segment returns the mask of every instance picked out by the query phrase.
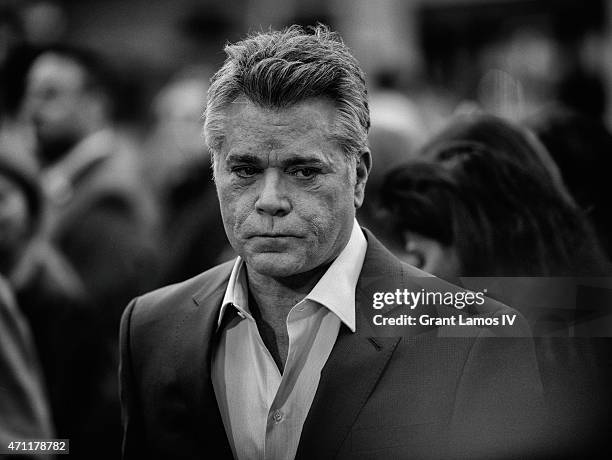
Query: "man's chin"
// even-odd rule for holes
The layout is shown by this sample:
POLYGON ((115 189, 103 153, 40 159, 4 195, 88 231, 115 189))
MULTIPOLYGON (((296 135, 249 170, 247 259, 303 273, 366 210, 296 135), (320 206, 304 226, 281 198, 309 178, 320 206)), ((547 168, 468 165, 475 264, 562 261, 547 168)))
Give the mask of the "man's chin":
POLYGON ((284 253, 263 253, 247 256, 246 261, 248 269, 256 272, 262 275, 277 278, 282 278, 301 273, 303 271, 304 259, 284 253))

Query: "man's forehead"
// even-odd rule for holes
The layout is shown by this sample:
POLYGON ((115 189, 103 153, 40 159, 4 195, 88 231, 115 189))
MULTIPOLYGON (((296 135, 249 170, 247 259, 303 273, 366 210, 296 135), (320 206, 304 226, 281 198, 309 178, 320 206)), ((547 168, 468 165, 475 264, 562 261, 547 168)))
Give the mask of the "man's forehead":
POLYGON ((336 109, 332 101, 326 98, 319 97, 306 99, 284 107, 267 107, 253 102, 244 96, 240 96, 224 109, 226 119, 234 126, 249 127, 257 129, 291 128, 295 130, 306 130, 315 128, 324 129, 332 129, 336 118, 336 109))
POLYGON ((282 151, 296 153, 310 152, 314 153, 323 151, 336 150, 333 135, 335 116, 335 108, 332 103, 326 100, 312 99, 286 108, 274 109, 262 107, 245 100, 239 100, 229 108, 226 114, 225 127, 226 152, 233 155, 238 153, 243 154, 282 151))

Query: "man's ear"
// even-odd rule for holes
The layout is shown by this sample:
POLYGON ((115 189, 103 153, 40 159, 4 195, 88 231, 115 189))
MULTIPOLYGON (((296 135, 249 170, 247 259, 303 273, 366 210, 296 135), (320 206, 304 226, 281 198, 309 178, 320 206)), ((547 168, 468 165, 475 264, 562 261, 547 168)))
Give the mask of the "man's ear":
POLYGON ((356 177, 354 195, 354 205, 357 210, 362 204, 364 199, 366 183, 372 166, 372 158, 369 149, 362 150, 356 160, 356 177))

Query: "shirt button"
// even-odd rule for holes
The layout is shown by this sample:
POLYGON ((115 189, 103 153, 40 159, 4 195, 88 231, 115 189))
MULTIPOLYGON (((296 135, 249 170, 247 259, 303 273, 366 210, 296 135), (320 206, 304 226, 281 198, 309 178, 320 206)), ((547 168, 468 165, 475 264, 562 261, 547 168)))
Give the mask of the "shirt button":
POLYGON ((280 410, 276 410, 273 414, 273 419, 275 422, 276 423, 280 423, 283 419, 283 414, 280 410))

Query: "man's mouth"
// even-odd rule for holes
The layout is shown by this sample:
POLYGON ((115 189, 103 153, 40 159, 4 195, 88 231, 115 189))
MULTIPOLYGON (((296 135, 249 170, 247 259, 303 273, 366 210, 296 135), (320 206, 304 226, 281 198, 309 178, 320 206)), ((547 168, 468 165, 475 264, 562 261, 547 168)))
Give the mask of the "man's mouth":
POLYGON ((299 238, 298 236, 289 234, 257 234, 249 237, 250 239, 254 238, 265 239, 278 239, 295 238, 299 238))
POLYGON ((275 232, 262 232, 260 233, 252 233, 247 235, 247 238, 300 238, 300 236, 296 234, 291 233, 275 232))

